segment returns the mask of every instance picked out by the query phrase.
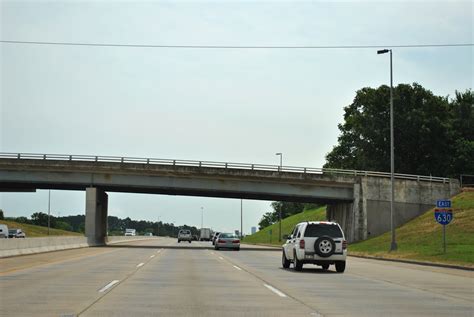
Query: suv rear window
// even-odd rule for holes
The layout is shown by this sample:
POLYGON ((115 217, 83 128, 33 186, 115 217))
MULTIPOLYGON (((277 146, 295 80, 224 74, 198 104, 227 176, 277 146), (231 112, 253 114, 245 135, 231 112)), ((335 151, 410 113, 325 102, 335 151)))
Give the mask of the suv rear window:
POLYGON ((338 226, 337 225, 325 224, 309 224, 306 229, 305 232, 304 236, 307 237, 316 237, 327 236, 335 238, 342 238, 343 236, 342 232, 338 226))

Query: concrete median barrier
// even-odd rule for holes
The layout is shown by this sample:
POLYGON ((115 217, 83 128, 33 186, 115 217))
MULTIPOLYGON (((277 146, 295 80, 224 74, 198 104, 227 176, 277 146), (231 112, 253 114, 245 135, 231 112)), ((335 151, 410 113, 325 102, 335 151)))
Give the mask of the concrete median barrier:
MULTIPOLYGON (((74 237, 68 236, 60 237, 62 236, 57 236, 53 237, 42 237, 36 238, 14 239, 0 239, 0 258, 7 257, 39 253, 78 248, 89 247, 86 237, 78 236, 74 237)), ((157 238, 155 237, 133 236, 111 236, 107 238, 107 244, 111 244, 123 242, 143 240, 157 238)))

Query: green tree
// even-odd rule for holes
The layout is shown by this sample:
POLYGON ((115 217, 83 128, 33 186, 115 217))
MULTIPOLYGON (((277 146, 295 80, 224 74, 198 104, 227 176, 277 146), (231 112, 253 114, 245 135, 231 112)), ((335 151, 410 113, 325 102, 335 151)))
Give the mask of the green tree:
POLYGON ((19 223, 23 223, 27 224, 30 223, 30 222, 27 217, 21 216, 20 217, 16 217, 15 220, 15 221, 19 223))
MULTIPOLYGON (((432 92, 415 83, 411 85, 401 84, 394 88, 394 125, 395 147, 395 172, 402 173, 442 176, 448 176, 452 173, 454 136, 452 112, 453 107, 447 97, 435 96, 432 92)), ((327 154, 325 167, 366 170, 385 171, 390 171, 390 134, 389 111, 390 87, 382 86, 376 89, 372 88, 363 88, 357 92, 352 104, 344 108, 344 123, 338 126, 341 132, 336 146, 327 154)), ((458 145, 459 155, 469 153, 470 149, 469 144, 458 145)), ((468 112, 465 105, 465 96, 461 95, 463 109, 468 112)), ((460 130, 469 135, 464 126, 460 124, 460 130)))
POLYGON ((274 212, 266 212, 262 217, 258 225, 259 225, 259 230, 261 230, 266 227, 271 225, 272 224, 276 221, 275 217, 274 212))
POLYGON ((56 221, 54 228, 69 231, 73 231, 73 227, 69 224, 67 222, 61 221, 56 221))
POLYGON ((450 111, 452 119, 451 124, 452 128, 451 139, 452 137, 451 150, 450 175, 469 174, 474 174, 474 92, 470 90, 466 90, 465 92, 460 92, 456 91, 455 96, 450 105, 450 111))
MULTIPOLYGON (((31 215, 32 223, 35 225, 43 226, 47 227, 48 225, 48 214, 41 212, 36 212, 31 215)), ((54 216, 50 216, 50 227, 53 228, 55 227, 56 223, 56 219, 54 216)))
POLYGON ((0 220, 4 220, 4 213, 2 209, 0 209, 0 220))
POLYGON ((276 201, 271 203, 271 207, 273 208, 274 212, 275 221, 278 221, 279 217, 280 208, 281 208, 282 218, 285 218, 291 215, 293 215, 302 212, 304 209, 304 203, 294 202, 290 202, 276 201))
POLYGON ((288 202, 276 201, 271 203, 271 208, 272 206, 273 211, 265 213, 262 217, 259 223, 259 230, 260 230, 270 225, 279 221, 279 217, 280 209, 281 208, 282 215, 282 219, 295 214, 302 212, 306 208, 312 208, 318 206, 317 204, 307 204, 296 202, 288 202))

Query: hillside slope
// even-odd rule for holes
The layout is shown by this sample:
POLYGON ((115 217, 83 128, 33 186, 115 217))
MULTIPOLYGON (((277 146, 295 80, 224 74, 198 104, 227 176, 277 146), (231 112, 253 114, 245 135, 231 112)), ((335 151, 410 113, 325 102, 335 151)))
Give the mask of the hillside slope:
MULTIPOLYGON (((303 221, 322 221, 326 219, 326 207, 319 207, 321 208, 306 210, 300 213, 293 215, 282 220, 282 235, 286 234, 290 234, 296 224, 303 221)), ((279 224, 277 223, 263 229, 252 235, 246 236, 243 240, 244 243, 259 244, 265 244, 282 245, 285 241, 278 242, 279 224), (271 235, 269 234, 271 229, 271 235)))
POLYGON ((443 254, 442 234, 443 226, 437 223, 434 218, 434 213, 432 209, 402 226, 396 229, 396 240, 398 244, 398 251, 388 253, 391 237, 390 232, 368 240, 349 245, 349 253, 357 255, 367 255, 388 258, 396 258, 466 265, 474 267, 474 192, 464 192, 452 198, 454 219, 446 228, 447 253, 443 254))
MULTIPOLYGON (((25 232, 27 238, 34 237, 48 237, 48 228, 46 227, 28 224, 20 223, 12 221, 4 220, 0 220, 0 224, 6 224, 9 229, 16 229, 18 228, 25 232)), ((50 228, 50 236, 83 236, 83 234, 75 232, 68 231, 50 228)))

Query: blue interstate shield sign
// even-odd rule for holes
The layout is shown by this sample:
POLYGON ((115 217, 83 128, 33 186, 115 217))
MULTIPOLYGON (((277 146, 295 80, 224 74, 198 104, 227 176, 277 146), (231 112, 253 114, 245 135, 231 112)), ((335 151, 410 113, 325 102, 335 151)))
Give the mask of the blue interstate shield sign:
POLYGON ((434 211, 434 215, 437 222, 442 225, 446 225, 450 223, 452 221, 453 217, 452 209, 435 209, 434 211))

